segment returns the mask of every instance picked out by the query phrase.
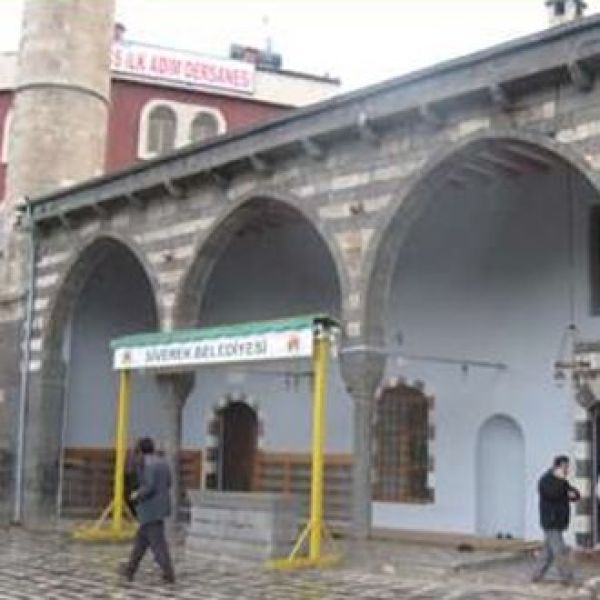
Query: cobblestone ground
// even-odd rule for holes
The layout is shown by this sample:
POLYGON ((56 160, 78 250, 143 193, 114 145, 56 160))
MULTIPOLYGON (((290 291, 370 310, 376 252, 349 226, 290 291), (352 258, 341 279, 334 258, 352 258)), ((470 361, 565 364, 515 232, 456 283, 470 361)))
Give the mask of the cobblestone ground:
POLYGON ((239 563, 219 558, 188 554, 180 547, 174 548, 179 581, 174 588, 162 585, 151 561, 146 560, 135 583, 124 583, 116 574, 117 565, 127 556, 127 546, 89 545, 73 542, 66 537, 53 534, 30 534, 13 530, 0 532, 0 600, 142 599, 151 600, 166 598, 216 600, 338 600, 350 598, 424 600, 428 599, 461 600, 490 599, 517 600, 528 598, 547 598, 564 600, 592 597, 575 588, 564 588, 557 584, 532 585, 528 583, 530 564, 525 560, 499 566, 456 571, 456 556, 451 551, 426 547, 373 546, 362 556, 349 558, 339 567, 323 572, 273 573, 251 563, 239 563))

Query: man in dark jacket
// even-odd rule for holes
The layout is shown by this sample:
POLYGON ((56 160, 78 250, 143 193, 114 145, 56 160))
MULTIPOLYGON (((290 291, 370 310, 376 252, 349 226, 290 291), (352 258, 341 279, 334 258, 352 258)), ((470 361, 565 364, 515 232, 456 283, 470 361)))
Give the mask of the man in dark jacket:
POLYGON ((128 580, 132 581, 146 550, 150 547, 155 559, 162 571, 164 581, 168 583, 174 583, 175 577, 169 550, 165 535, 165 528, 164 521, 171 513, 170 489, 172 484, 170 468, 167 462, 162 458, 155 454, 154 441, 150 438, 142 438, 137 443, 136 452, 140 458, 138 476, 139 486, 137 490, 132 493, 131 498, 135 505, 139 526, 129 560, 123 573, 128 580))
POLYGON ((557 569, 562 581, 566 583, 572 582, 574 578, 573 570, 569 563, 569 552, 562 535, 569 525, 570 515, 570 502, 577 502, 580 498, 579 492, 567 482, 569 471, 569 457, 560 455, 554 459, 553 467, 542 476, 538 484, 540 516, 541 526, 544 532, 544 547, 533 577, 534 582, 540 581, 548 571, 552 563, 556 561, 557 569))

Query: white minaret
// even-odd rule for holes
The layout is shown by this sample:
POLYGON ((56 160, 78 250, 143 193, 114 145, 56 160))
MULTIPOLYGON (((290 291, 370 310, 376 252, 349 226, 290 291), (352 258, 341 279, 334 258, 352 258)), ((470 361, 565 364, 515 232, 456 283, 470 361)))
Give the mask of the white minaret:
POLYGON ((585 0, 546 0, 546 4, 549 14, 549 18, 550 26, 556 26, 573 21, 584 16, 584 12, 587 7, 585 0))

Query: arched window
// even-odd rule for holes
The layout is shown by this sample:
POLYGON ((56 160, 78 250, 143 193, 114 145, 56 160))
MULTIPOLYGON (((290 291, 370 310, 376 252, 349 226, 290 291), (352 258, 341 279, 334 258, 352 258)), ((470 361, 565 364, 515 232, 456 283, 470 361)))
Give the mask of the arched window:
POLYGON ((151 110, 148 120, 147 153, 161 154, 174 149, 175 145, 177 129, 177 116, 174 110, 167 106, 163 105, 158 105, 151 110))
POLYGON ((373 496, 375 501, 418 503, 431 501, 432 495, 428 487, 429 455, 429 416, 430 400, 420 389, 403 384, 399 384, 385 389, 377 401, 374 434, 375 442, 373 496))
POLYGON ((206 140, 215 136, 219 133, 219 124, 215 116, 206 112, 200 112, 193 119, 190 130, 190 143, 198 142, 206 140))

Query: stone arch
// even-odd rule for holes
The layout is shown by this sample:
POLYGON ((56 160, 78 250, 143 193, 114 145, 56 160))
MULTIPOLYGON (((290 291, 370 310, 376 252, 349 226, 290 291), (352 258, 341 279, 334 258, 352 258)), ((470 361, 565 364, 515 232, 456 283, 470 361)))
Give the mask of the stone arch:
POLYGON ((205 426, 206 438, 205 446, 203 454, 203 487, 210 487, 209 483, 216 478, 218 464, 220 439, 219 434, 219 425, 221 412, 234 404, 244 404, 255 413, 257 422, 257 432, 256 447, 257 453, 263 450, 264 435, 265 431, 266 419, 260 404, 254 397, 240 391, 236 392, 230 392, 219 398, 217 402, 213 403, 208 412, 205 426))
POLYGON ((525 483, 525 438, 522 427, 513 416, 505 414, 494 414, 483 421, 478 429, 476 445, 476 488, 477 506, 476 529, 478 534, 490 537, 498 535, 522 537, 524 533, 526 496, 525 483))
POLYGON ((435 193, 447 172, 452 160, 463 158, 470 150, 495 144, 512 143, 541 152, 543 156, 557 164, 566 166, 585 179, 593 189, 600 190, 600 174, 595 171, 586 159, 576 151, 543 134, 516 130, 491 129, 468 136, 436 153, 429 159, 426 165, 410 178, 409 182, 402 187, 403 191, 380 216, 379 224, 374 229, 374 234, 366 253, 361 296, 363 300, 360 314, 362 337, 368 341, 380 343, 383 338, 381 318, 383 314, 395 265, 394 258, 402 247, 412 226, 434 199, 435 193))
POLYGON ((198 240, 192 260, 178 288, 173 313, 173 323, 176 328, 193 326, 197 319, 208 281, 219 258, 228 247, 237 231, 246 223, 252 219, 252 212, 267 206, 278 208, 291 212, 303 220, 317 235, 329 257, 337 278, 340 302, 342 306, 346 300, 349 287, 347 273, 341 253, 334 239, 333 233, 319 220, 312 210, 302 206, 299 200, 291 196, 282 194, 269 188, 261 188, 239 198, 216 222, 207 233, 198 240))
POLYGON ((54 359, 58 358, 56 352, 60 350, 64 328, 76 304, 78 297, 96 266, 105 258, 108 253, 116 248, 121 248, 134 257, 144 273, 152 293, 157 323, 162 323, 162 305, 158 300, 159 296, 158 292, 159 288, 158 281, 143 252, 132 239, 113 233, 101 233, 81 246, 73 253, 70 261, 66 267, 50 303, 43 341, 42 369, 49 358, 54 359))
POLYGON ((67 367, 64 354, 65 336, 78 304, 96 270, 112 252, 126 253, 147 283, 148 303, 152 310, 151 320, 158 325, 159 317, 156 296, 157 287, 140 250, 124 238, 111 235, 99 235, 73 253, 73 257, 65 269, 59 285, 52 297, 47 312, 44 316, 40 361, 41 365, 40 371, 32 377, 29 398, 29 408, 27 446, 27 471, 39 473, 37 487, 28 491, 30 497, 25 500, 35 514, 53 514, 57 504, 62 460, 62 449, 67 410, 67 367))

